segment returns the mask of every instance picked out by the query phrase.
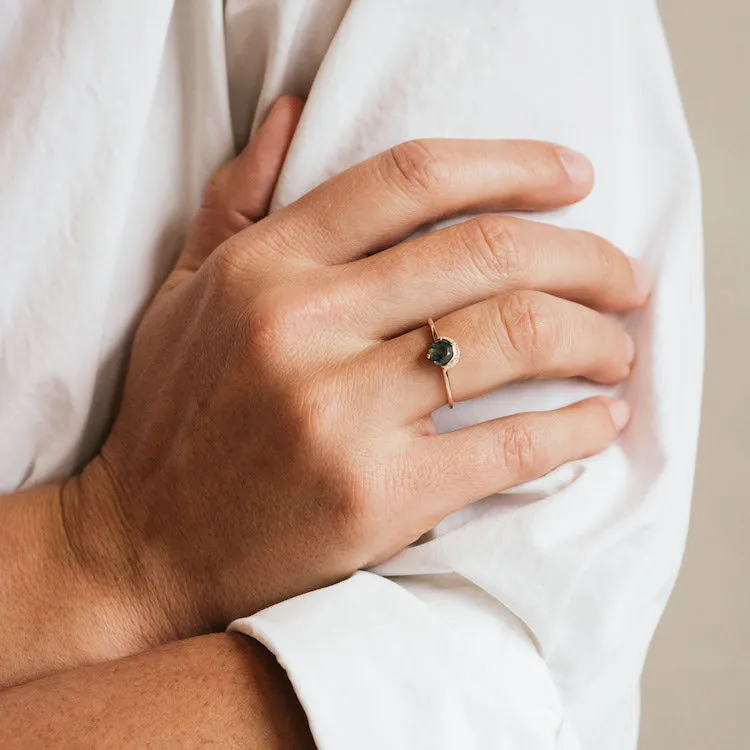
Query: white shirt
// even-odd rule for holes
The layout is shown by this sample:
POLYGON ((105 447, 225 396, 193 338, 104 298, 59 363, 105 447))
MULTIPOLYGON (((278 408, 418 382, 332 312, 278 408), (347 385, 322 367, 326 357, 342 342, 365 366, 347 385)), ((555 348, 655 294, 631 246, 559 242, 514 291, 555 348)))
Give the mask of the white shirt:
MULTIPOLYGON (((94 453, 106 434, 129 337, 143 307, 173 261, 202 184, 284 91, 307 95, 306 108, 278 186, 273 206, 287 204, 332 174, 395 143, 415 137, 520 137, 553 140, 587 153, 597 169, 597 188, 582 204, 539 218, 601 234, 649 264, 658 281, 650 307, 627 322, 640 348, 635 374, 623 391, 635 412, 620 443, 599 457, 568 467, 511 495, 491 497, 444 521, 428 542, 411 547, 376 570, 278 605, 231 625, 267 644, 287 670, 321 750, 524 748, 632 750, 636 742, 639 707, 638 683, 647 648, 678 571, 686 533, 698 426, 703 344, 702 257, 698 171, 653 0, 227 0, 225 15, 220 0, 3 1, 0 9, 0 490, 7 491, 70 475, 94 453)), ((435 416, 443 430, 514 412, 557 407, 603 389, 570 381, 513 386, 435 416)))

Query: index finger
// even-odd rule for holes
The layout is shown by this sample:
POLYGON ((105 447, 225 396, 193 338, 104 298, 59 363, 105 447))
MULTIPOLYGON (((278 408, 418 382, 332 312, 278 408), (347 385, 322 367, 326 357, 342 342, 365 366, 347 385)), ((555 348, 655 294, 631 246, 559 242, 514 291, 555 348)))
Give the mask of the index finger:
POLYGON ((406 142, 354 166, 322 184, 289 206, 276 212, 251 231, 263 231, 284 254, 293 253, 325 264, 340 264, 394 244, 423 225, 448 216, 469 212, 552 209, 577 202, 589 193, 593 184, 593 169, 585 156, 555 144, 524 140, 454 140, 431 139, 406 142))

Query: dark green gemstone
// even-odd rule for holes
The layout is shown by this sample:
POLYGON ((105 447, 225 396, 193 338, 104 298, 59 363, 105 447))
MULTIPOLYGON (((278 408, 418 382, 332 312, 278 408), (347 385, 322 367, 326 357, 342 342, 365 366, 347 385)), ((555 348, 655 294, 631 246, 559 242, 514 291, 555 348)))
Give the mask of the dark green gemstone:
POLYGON ((454 353, 453 347, 451 343, 444 339, 438 339, 430 345, 427 356, 430 361, 442 366, 446 366, 453 359, 454 353))

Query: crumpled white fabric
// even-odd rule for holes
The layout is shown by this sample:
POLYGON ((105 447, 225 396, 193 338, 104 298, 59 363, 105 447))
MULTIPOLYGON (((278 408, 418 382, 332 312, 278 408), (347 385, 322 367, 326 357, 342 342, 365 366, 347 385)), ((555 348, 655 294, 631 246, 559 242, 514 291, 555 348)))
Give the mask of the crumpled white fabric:
MULTIPOLYGON (((519 137, 555 140, 587 153, 598 171, 596 191, 580 205, 538 218, 597 232, 648 263, 657 281, 650 308, 627 321, 639 347, 637 370, 623 392, 634 407, 634 419, 617 447, 508 495, 494 496, 446 520, 430 538, 374 570, 234 622, 231 627, 265 642, 286 668, 321 750, 400 748, 569 748, 625 750, 635 748, 639 713, 638 683, 646 649, 677 574, 686 535, 698 426, 703 344, 702 253, 699 174, 653 0, 256 0, 227 0, 224 37, 221 2, 30 0, 0 6, 0 174, 0 488, 7 491, 68 474, 90 456, 106 430, 128 337, 142 307, 171 262, 205 177, 244 139, 278 94, 289 91, 308 95, 306 108, 273 203, 282 206, 344 167, 412 137, 519 137)), ((554 408, 603 389, 571 381, 518 385, 435 415, 442 430, 521 410, 554 408)))

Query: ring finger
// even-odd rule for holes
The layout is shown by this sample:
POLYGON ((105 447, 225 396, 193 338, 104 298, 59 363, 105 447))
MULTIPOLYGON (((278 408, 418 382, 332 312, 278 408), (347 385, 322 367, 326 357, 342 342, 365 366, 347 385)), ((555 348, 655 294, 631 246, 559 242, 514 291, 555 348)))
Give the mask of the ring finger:
MULTIPOLYGON (((473 398, 513 381, 533 378, 582 377, 601 383, 614 383, 628 377, 635 351, 632 340, 616 321, 585 306, 536 291, 521 291, 489 299, 449 314, 435 323, 439 336, 453 339, 460 348, 460 361, 449 372, 454 401, 461 401, 473 398)), ((370 349, 367 372, 372 374, 372 388, 379 413, 395 415, 395 420, 402 424, 408 424, 425 416, 446 403, 447 399, 443 377, 435 364, 427 360, 426 353, 433 340, 429 328, 424 326, 370 349)))

